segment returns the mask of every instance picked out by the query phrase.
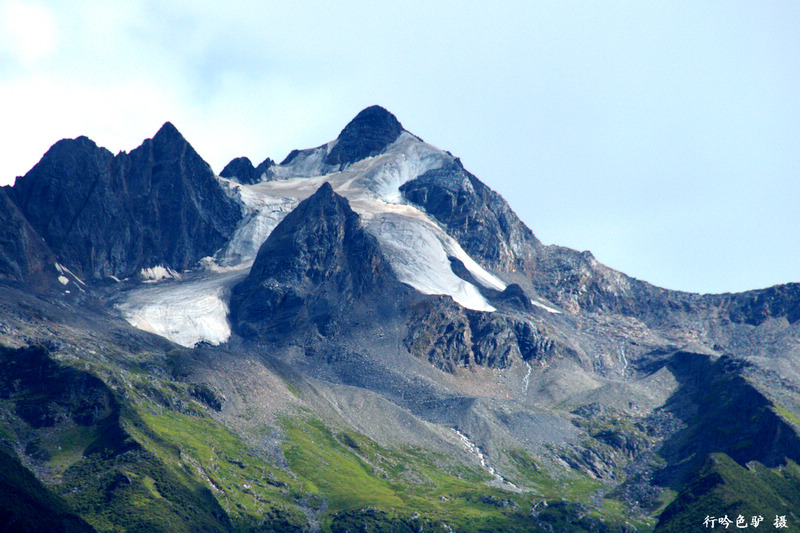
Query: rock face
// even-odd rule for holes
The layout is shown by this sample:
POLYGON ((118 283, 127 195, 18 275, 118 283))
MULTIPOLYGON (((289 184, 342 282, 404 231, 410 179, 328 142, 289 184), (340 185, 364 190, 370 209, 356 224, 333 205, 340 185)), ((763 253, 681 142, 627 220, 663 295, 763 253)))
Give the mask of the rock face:
POLYGON ((477 366, 502 369, 508 367, 515 358, 528 362, 546 362, 557 356, 574 356, 574 350, 546 334, 543 330, 529 320, 504 314, 467 310, 455 303, 450 297, 435 295, 424 299, 411 310, 404 344, 413 355, 427 360, 441 370, 452 373, 458 368, 470 368, 477 366))
POLYGON ((270 158, 266 159, 255 168, 249 158, 245 157, 240 157, 234 159, 226 165, 220 174, 221 177, 231 178, 243 184, 253 184, 274 179, 274 173, 271 169, 276 163, 270 158))
POLYGON ((0 278, 5 278, 23 282, 31 282, 44 281, 46 277, 54 278, 55 271, 53 267, 55 258, 45 242, 30 225, 6 193, 6 187, 0 190, 0 278), (49 269, 52 276, 44 275, 49 269))
POLYGON ((422 208, 447 228, 448 233, 458 240, 462 247, 473 257, 481 259, 487 268, 511 271, 524 268, 525 263, 532 261, 534 253, 540 244, 534 235, 519 219, 500 195, 493 191, 464 169, 459 160, 455 160, 453 164, 427 172, 401 186, 400 191, 408 201, 422 208))
POLYGON ((376 239, 361 228, 358 215, 351 209, 346 199, 338 196, 327 182, 313 195, 304 201, 279 224, 261 247, 248 277, 233 289, 230 306, 232 324, 237 333, 247 338, 277 340, 293 330, 299 330, 312 325, 323 334, 334 332, 343 318, 357 315, 359 307, 370 307, 376 300, 400 291, 401 286, 382 254, 376 239))
POLYGON ((13 188, 13 199, 23 214, 54 252, 60 262, 83 278, 124 277, 131 276, 141 269, 161 265, 177 270, 186 269, 203 257, 211 255, 227 242, 241 216, 241 208, 225 194, 207 163, 200 157, 172 124, 166 123, 155 136, 130 153, 115 156, 85 137, 57 142, 30 172, 17 180, 13 188))
POLYGON ((327 156, 324 162, 328 165, 342 167, 355 162, 378 154, 394 141, 403 132, 403 127, 395 116, 380 106, 371 106, 360 112, 341 132, 335 145, 327 156))
POLYGON ((730 321, 736 323, 758 326, 770 318, 785 317, 789 323, 794 323, 800 320, 800 283, 790 283, 764 289, 729 295, 710 297, 711 301, 725 311, 730 321))

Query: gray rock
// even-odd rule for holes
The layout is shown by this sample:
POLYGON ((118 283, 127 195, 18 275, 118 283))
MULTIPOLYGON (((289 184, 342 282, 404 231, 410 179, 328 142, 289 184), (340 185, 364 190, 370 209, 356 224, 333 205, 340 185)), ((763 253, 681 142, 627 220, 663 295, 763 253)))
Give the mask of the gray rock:
POLYGON ((166 123, 157 134, 129 154, 123 152, 115 156, 85 137, 57 142, 33 169, 17 180, 13 188, 13 198, 20 210, 53 251, 60 262, 85 279, 99 279, 109 276, 128 277, 145 268, 161 265, 180 271, 189 268, 203 257, 212 255, 228 241, 241 215, 241 207, 225 194, 210 168, 171 123, 166 123))

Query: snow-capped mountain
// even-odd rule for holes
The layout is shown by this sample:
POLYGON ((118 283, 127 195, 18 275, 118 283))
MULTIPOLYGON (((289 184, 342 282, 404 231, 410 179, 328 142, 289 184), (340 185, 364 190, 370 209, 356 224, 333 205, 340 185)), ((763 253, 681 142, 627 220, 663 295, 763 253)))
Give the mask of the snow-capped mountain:
POLYGON ((252 183, 249 176, 241 184, 237 176, 221 180, 229 194, 242 205, 243 216, 226 246, 202 263, 205 272, 158 288, 146 286, 128 293, 119 306, 133 325, 164 336, 180 344, 190 346, 203 341, 215 344, 227 341, 230 330, 226 316, 228 292, 241 277, 233 272, 250 268, 260 247, 282 219, 324 184, 329 184, 334 192, 347 199, 349 205, 359 216, 364 229, 377 239, 382 253, 399 279, 424 294, 447 294, 465 308, 488 311, 495 310, 481 293, 480 288, 502 291, 507 285, 481 266, 464 251, 456 240, 448 235, 433 218, 407 201, 399 190, 401 186, 433 170, 454 165, 454 158, 402 129, 396 119, 383 109, 373 107, 361 112, 336 140, 315 149, 297 151, 283 163, 267 168, 273 179, 252 183), (375 141, 356 155, 335 148, 346 146, 354 128, 358 131, 364 119, 374 126, 381 121, 392 124, 383 128, 397 135, 381 137, 385 144, 381 147, 375 141), (472 277, 469 282, 463 279, 452 270, 451 257, 460 261, 472 277))
MULTIPOLYGON (((591 531, 682 531, 703 527, 699 515, 771 513, 800 525, 800 436, 800 284, 791 284, 737 294, 697 295, 658 288, 602 265, 589 253, 541 243, 499 195, 466 170, 458 158, 410 133, 386 110, 375 105, 359 113, 334 140, 315 148, 294 150, 279 165, 267 157, 255 168, 248 157, 233 159, 218 176, 169 122, 138 148, 115 156, 85 137, 57 142, 34 168, 0 195, 0 460, 15 477, 0 477, 0 485, 77 530, 341 530, 370 524, 404 530, 591 531), (729 496, 741 486, 755 487, 758 499, 729 496)), ((0 524, 35 523, 36 514, 0 502, 0 524)))

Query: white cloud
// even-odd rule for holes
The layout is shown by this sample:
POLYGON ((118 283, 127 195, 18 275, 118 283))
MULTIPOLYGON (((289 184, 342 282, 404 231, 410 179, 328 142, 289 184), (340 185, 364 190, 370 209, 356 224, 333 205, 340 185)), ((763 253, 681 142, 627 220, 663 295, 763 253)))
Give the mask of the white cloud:
POLYGON ((50 10, 43 5, 13 0, 0 4, 0 51, 4 51, 21 64, 28 64, 49 56, 56 51, 58 43, 58 36, 54 17, 50 10))

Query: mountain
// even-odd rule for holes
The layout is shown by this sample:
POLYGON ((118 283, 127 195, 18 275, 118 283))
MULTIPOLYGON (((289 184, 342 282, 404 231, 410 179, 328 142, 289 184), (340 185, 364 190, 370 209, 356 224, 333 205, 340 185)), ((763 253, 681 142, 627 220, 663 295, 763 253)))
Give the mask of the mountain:
POLYGON ((220 174, 221 177, 231 178, 243 184, 253 184, 274 178, 271 168, 276 164, 268 157, 255 168, 249 158, 245 157, 240 157, 234 159, 226 165, 220 174))
POLYGON ((255 168, 247 157, 236 158, 217 177, 171 123, 132 152, 114 155, 84 137, 57 142, 31 171, 0 193, 0 456, 8 471, 0 486, 20 504, 0 505, 0 526, 72 530, 261 531, 518 531, 655 532, 700 530, 707 518, 783 520, 797 528, 800 485, 800 284, 788 284, 736 294, 700 295, 659 288, 598 263, 591 253, 542 243, 501 197, 463 167, 461 160, 408 132, 391 112, 376 105, 361 111, 332 142, 293 151, 278 165, 269 157, 255 168))
POLYGON ((243 337, 279 341, 311 326, 318 332, 325 332, 334 327, 344 327, 338 322, 354 320, 358 307, 372 303, 379 307, 383 295, 401 292, 399 285, 375 238, 360 227, 359 216, 351 209, 347 200, 336 194, 328 183, 324 183, 314 194, 299 204, 272 232, 260 249, 246 279, 234 287, 230 303, 230 319, 237 333, 243 337))
POLYGON ((86 137, 58 141, 33 169, 17 180, 10 195, 22 213, 55 253, 59 262, 84 279, 123 278, 135 275, 142 270, 161 266, 180 271, 190 268, 203 257, 211 255, 229 239, 241 215, 240 207, 225 194, 211 170, 172 124, 166 123, 155 135, 129 154, 121 153, 115 156, 86 137))

